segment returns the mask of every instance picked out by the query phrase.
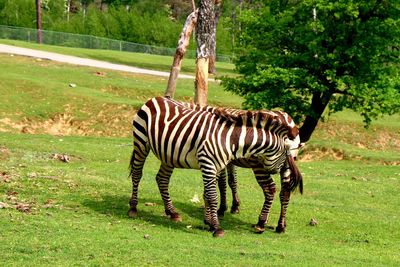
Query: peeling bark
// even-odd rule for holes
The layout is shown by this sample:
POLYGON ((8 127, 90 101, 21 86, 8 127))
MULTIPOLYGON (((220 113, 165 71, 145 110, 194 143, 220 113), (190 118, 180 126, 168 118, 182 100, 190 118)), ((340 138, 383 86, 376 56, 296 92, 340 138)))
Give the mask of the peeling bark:
POLYGON ((207 105, 208 81, 208 69, 209 59, 212 54, 213 46, 215 43, 215 36, 214 31, 215 25, 214 0, 201 0, 200 4, 196 29, 197 51, 197 61, 195 87, 195 103, 202 105, 207 105))
POLYGON ((212 35, 213 42, 211 44, 211 53, 209 58, 209 62, 208 73, 211 74, 216 74, 216 69, 215 65, 216 59, 216 33, 219 20, 219 17, 221 12, 222 0, 215 0, 215 4, 214 9, 215 16, 214 21, 215 19, 212 35))
POLYGON ((208 85, 208 70, 209 60, 210 59, 202 57, 204 58, 198 58, 197 61, 196 68, 195 89, 195 94, 194 101, 195 103, 203 106, 207 105, 208 85))
POLYGON ((167 88, 164 95, 167 97, 173 98, 174 94, 176 90, 176 84, 177 80, 181 67, 182 60, 186 52, 190 40, 190 36, 196 24, 198 11, 193 11, 187 18, 182 31, 178 40, 178 44, 171 69, 169 78, 167 88))

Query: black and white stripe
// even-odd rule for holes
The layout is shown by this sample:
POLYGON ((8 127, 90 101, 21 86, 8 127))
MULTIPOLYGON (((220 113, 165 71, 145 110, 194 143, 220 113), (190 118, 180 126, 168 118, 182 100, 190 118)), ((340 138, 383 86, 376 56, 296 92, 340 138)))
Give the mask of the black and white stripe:
POLYGON ((256 112, 233 112, 229 113, 223 109, 214 109, 210 112, 209 108, 191 108, 184 104, 167 98, 158 97, 150 100, 139 110, 133 121, 134 149, 131 160, 131 174, 133 187, 129 215, 134 217, 137 212, 137 193, 144 162, 150 150, 154 153, 161 162, 160 170, 156 177, 164 203, 166 212, 170 217, 179 221, 180 217, 173 206, 168 193, 168 184, 173 168, 182 168, 201 169, 204 183, 204 193, 206 209, 205 214, 205 222, 209 224, 216 237, 224 234, 220 226, 217 214, 216 176, 230 163, 244 159, 257 159, 258 164, 269 171, 281 164, 281 155, 286 155, 288 149, 287 142, 295 138, 298 134, 298 130, 290 116, 283 112, 260 111, 256 112))

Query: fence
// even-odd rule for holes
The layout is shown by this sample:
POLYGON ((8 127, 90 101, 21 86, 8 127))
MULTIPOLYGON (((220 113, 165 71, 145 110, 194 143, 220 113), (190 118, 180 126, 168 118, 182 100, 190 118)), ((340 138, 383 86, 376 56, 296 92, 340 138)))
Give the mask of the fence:
MULTIPOLYGON (((97 49, 114 50, 161 55, 174 56, 176 48, 170 48, 147 45, 99 37, 94 36, 60 32, 42 30, 42 43, 44 44, 62 46, 82 48, 97 49)), ((37 43, 37 29, 25 28, 10 26, 0 25, 0 39, 7 39, 18 40, 37 43)), ((231 62, 231 57, 226 55, 217 55, 216 61, 231 62)), ((192 50, 188 50, 185 55, 189 58, 196 58, 196 52, 192 50)))

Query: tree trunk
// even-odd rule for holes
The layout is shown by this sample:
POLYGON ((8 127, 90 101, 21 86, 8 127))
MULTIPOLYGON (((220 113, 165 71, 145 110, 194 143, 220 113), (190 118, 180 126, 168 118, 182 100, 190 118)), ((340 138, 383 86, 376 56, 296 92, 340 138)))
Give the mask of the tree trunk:
POLYGON ((69 22, 70 16, 71 2, 71 0, 67 0, 67 22, 69 22))
POLYGON ((169 78, 167 88, 165 92, 165 97, 173 98, 176 88, 176 83, 181 67, 182 60, 186 52, 190 40, 190 36, 196 24, 197 20, 197 11, 193 11, 187 18, 182 31, 179 39, 178 44, 171 69, 169 78))
POLYGON ((212 35, 212 39, 214 40, 211 45, 211 53, 209 58, 209 62, 208 73, 211 74, 216 74, 216 69, 215 65, 216 59, 216 33, 219 20, 219 18, 221 11, 222 0, 215 0, 214 12, 215 14, 215 20, 212 35))
POLYGON ((215 39, 213 39, 213 33, 215 25, 215 19, 214 12, 213 8, 214 0, 201 0, 199 10, 196 30, 197 50, 197 61, 195 87, 195 103, 202 105, 207 105, 208 83, 208 69, 209 59, 212 52, 213 43, 215 43, 215 39))
POLYGON ((307 115, 305 120, 303 124, 300 129, 300 138, 301 142, 306 143, 304 142, 310 141, 309 140, 317 125, 324 111, 327 106, 332 95, 332 93, 328 92, 326 93, 321 95, 321 93, 314 93, 312 98, 311 107, 313 114, 309 115, 307 115))
POLYGON ((36 0, 36 15, 37 33, 37 42, 40 44, 42 44, 42 26, 41 9, 41 0, 36 0))
POLYGON ((195 89, 195 95, 194 100, 196 104, 203 105, 203 106, 207 105, 208 85, 208 71, 209 59, 207 58, 198 58, 197 61, 196 68, 195 89))

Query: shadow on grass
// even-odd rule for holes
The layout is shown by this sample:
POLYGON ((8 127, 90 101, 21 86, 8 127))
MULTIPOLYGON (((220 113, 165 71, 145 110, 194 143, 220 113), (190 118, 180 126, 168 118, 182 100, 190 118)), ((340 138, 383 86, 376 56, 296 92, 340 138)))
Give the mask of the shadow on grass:
MULTIPOLYGON (((141 198, 138 207, 138 220, 142 220, 155 225, 177 230, 186 231, 189 224, 191 228, 199 230, 208 231, 208 227, 203 222, 203 215, 204 209, 199 207, 194 204, 174 201, 174 205, 183 218, 183 222, 174 222, 164 215, 164 210, 162 200, 157 198, 141 198), (155 206, 145 206, 144 203, 155 203, 155 206)), ((129 196, 113 195, 102 195, 102 199, 87 199, 82 202, 83 205, 99 213, 118 218, 120 220, 130 220, 135 221, 135 219, 129 218, 127 214, 129 207, 128 203, 129 199, 129 196)), ((221 226, 225 230, 230 230, 238 232, 253 232, 252 223, 244 221, 240 219, 240 214, 231 214, 227 211, 224 217, 220 219, 221 226)))

